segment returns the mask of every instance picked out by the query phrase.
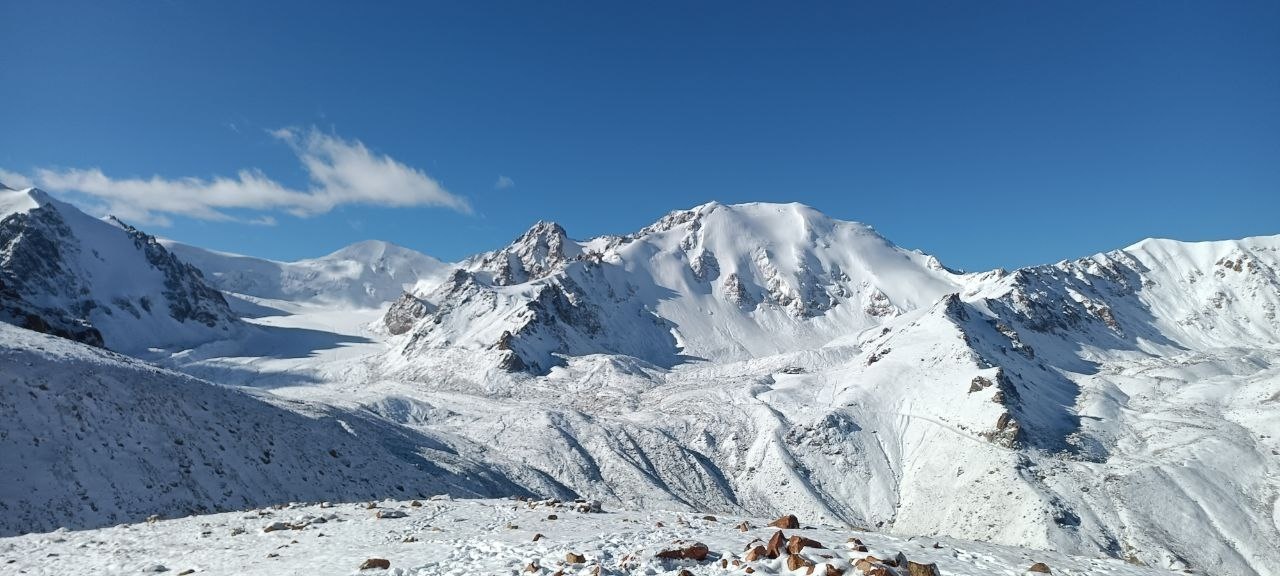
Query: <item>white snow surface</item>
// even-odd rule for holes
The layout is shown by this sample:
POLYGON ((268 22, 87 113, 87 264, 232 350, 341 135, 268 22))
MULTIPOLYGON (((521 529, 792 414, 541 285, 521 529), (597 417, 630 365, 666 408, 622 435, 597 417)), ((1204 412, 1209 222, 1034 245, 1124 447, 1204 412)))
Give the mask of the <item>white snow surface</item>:
MULTIPOLYGON (((748 566, 757 574, 807 574, 807 568, 788 570, 785 550, 777 559, 746 560, 746 547, 765 543, 779 529, 767 527, 768 519, 733 516, 708 516, 658 510, 579 512, 574 503, 433 499, 328 505, 296 504, 241 512, 194 516, 85 531, 61 531, 0 539, 0 558, 8 558, 7 573, 37 575, 162 573, 297 575, 392 574, 402 576, 482 574, 490 575, 551 574, 579 575, 664 574, 742 574, 748 566), (698 543, 708 548, 705 560, 657 558, 660 552, 685 549, 698 543), (358 569, 365 561, 376 558, 388 561, 389 569, 358 569), (286 527, 264 532, 273 525, 286 527)), ((802 528, 782 530, 785 536, 803 536, 824 547, 806 547, 795 555, 814 565, 814 574, 826 574, 828 568, 859 575, 853 564, 868 557, 932 564, 946 576, 1024 575, 1033 564, 1044 563, 1058 576, 1143 576, 1173 573, 1131 565, 1117 559, 1086 558, 945 538, 902 538, 826 525, 813 526, 802 519, 802 528), (863 543, 865 551, 856 550, 853 537, 863 543)))

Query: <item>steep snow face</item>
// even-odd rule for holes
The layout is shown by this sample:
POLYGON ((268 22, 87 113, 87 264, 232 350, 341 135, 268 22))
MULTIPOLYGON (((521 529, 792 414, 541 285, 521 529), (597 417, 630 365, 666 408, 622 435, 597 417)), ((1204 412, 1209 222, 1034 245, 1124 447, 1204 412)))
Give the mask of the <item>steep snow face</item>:
POLYGON ((292 262, 280 262, 207 250, 171 241, 164 242, 172 251, 201 270, 210 283, 223 291, 260 298, 367 308, 380 307, 420 285, 430 286, 439 282, 447 272, 449 266, 431 257, 409 249, 385 242, 372 240, 354 244, 323 257, 292 262))
POLYGON ((0 320, 120 351, 139 352, 155 347, 178 348, 233 335, 240 326, 220 293, 205 284, 198 270, 180 261, 150 236, 114 219, 98 220, 35 189, 0 191, 0 265, 0 320))
POLYGON ((0 365, 4 366, 0 396, 0 515, 0 534, 52 530, 62 526, 82 528, 139 521, 151 514, 184 515, 197 511, 228 510, 295 500, 349 501, 398 494, 417 497, 438 493, 471 496, 527 493, 491 467, 471 463, 432 437, 390 425, 365 413, 296 402, 219 386, 70 341, 0 324, 0 365))
POLYGON ((963 277, 941 267, 933 257, 897 248, 865 225, 833 220, 804 205, 750 204, 730 206, 713 203, 671 214, 633 235, 572 242, 558 225, 540 222, 506 248, 468 260, 441 286, 416 296, 432 305, 400 349, 408 358, 424 349, 455 347, 498 351, 491 355, 505 366, 544 374, 563 355, 610 353, 631 355, 662 367, 693 359, 727 361, 816 347, 934 302, 941 295, 958 290, 963 277))

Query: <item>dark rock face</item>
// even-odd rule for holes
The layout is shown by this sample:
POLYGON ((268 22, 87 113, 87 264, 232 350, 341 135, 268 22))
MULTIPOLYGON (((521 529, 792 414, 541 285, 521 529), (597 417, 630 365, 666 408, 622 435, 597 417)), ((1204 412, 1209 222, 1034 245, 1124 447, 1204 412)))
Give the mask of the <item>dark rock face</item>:
POLYGON ((210 328, 221 327, 225 330, 238 322, 221 293, 205 284, 199 271, 176 258, 153 237, 116 220, 117 233, 127 235, 138 254, 99 254, 98 247, 84 244, 54 203, 46 203, 29 210, 11 214, 0 221, 0 321, 101 347, 106 344, 102 329, 94 324, 94 314, 140 319, 144 314, 166 314, 178 323, 196 323, 210 328), (157 302, 146 296, 132 300, 121 296, 95 292, 94 280, 81 270, 83 258, 94 258, 112 265, 105 258, 131 258, 142 257, 148 265, 161 273, 164 283, 155 290, 165 302, 157 302))
MULTIPOLYGON (((170 316, 180 322, 194 321, 209 327, 234 318, 222 293, 206 284, 202 274, 198 269, 181 261, 158 242, 156 238, 113 218, 116 223, 131 237, 136 248, 143 253, 149 263, 164 274, 164 296, 168 300, 170 316)), ((149 309, 150 304, 144 300, 142 306, 149 309)))
POLYGON ((406 292, 391 304, 384 316, 383 321, 390 334, 399 335, 408 332, 421 319, 427 315, 430 310, 429 304, 406 292))

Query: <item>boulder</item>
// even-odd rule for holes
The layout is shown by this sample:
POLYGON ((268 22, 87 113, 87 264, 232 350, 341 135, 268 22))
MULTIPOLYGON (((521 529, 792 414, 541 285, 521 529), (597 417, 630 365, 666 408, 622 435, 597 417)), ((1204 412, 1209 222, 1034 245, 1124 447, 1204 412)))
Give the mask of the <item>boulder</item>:
POLYGON ((378 558, 369 558, 360 565, 359 570, 379 569, 384 570, 391 568, 389 560, 378 558))
POLYGON ((679 560, 692 560, 700 562, 704 561, 709 553, 709 549, 706 545, 699 542, 696 542, 688 546, 660 551, 655 555, 657 558, 679 560))
POLYGON ((798 519, 795 515, 787 515, 777 519, 769 524, 769 526, 786 529, 797 529, 800 527, 798 519))
POLYGON ((1050 568, 1045 563, 1037 562, 1031 566, 1028 570, 1030 572, 1050 574, 1052 573, 1050 568))
POLYGON ((787 541, 786 550, 791 554, 799 554, 805 548, 826 548, 822 544, 814 540, 798 535, 794 535, 787 541))

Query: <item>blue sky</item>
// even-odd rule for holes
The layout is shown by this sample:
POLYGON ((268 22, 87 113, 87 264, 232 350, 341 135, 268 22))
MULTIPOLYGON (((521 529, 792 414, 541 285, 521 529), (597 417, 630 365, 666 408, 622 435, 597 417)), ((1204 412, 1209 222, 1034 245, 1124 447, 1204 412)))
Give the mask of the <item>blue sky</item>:
POLYGON ((1194 240, 1280 233, 1280 4, 1275 2, 689 2, 14 2, 0 6, 0 180, 31 180, 95 210, 120 212, 153 233, 216 249, 283 259, 317 256, 366 237, 388 240, 449 260, 502 245, 540 218, 559 221, 577 238, 633 231, 669 211, 706 202, 799 201, 839 218, 867 222, 901 245, 934 253, 950 265, 973 270, 1048 262, 1121 247, 1149 235, 1194 240))

